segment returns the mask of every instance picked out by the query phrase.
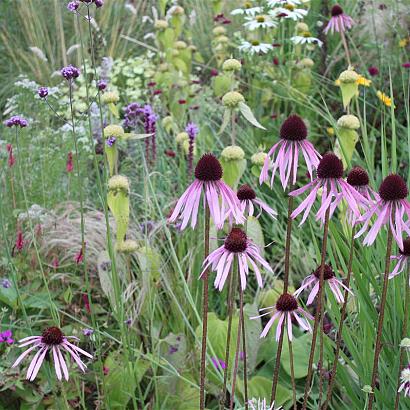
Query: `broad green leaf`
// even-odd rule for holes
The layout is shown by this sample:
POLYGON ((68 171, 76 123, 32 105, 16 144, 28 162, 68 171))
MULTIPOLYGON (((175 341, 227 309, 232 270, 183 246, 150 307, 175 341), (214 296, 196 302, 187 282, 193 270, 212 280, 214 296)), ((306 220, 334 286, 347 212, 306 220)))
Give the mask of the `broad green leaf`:
POLYGON ((258 122, 249 106, 247 106, 244 102, 240 102, 239 105, 239 109, 242 114, 248 122, 249 122, 256 127, 261 129, 266 130, 266 128, 264 127, 258 122))
POLYGON ((343 105, 345 109, 346 109, 350 102, 352 98, 356 96, 358 92, 358 85, 355 81, 354 83, 349 83, 345 84, 341 83, 340 85, 340 89, 342 94, 343 105))
POLYGON ((223 117, 223 119, 220 130, 219 130, 218 134, 222 134, 225 129, 228 125, 231 119, 231 117, 232 111, 229 109, 225 109, 223 117))
POLYGON ((0 286, 0 301, 6 304, 14 309, 17 305, 17 293, 14 287, 14 285, 13 285, 9 288, 5 288, 2 286, 0 286))
POLYGON ((264 239, 262 228, 257 218, 253 216, 249 216, 247 222, 247 234, 250 239, 258 246, 262 256, 263 257, 265 244, 264 239))
POLYGON ((157 280, 160 275, 160 271, 161 257, 156 250, 150 247, 144 247, 139 248, 136 254, 138 260, 139 266, 144 277, 148 280, 157 280))
POLYGON ((116 164, 118 159, 118 155, 117 148, 115 144, 111 147, 106 144, 104 144, 105 148, 105 152, 106 154, 109 167, 109 170, 110 176, 114 175, 115 170, 116 168, 116 164))
POLYGON ((245 159, 239 160, 225 160, 224 158, 220 158, 220 162, 223 168, 223 179, 228 185, 234 189, 236 189, 239 181, 246 169, 246 165, 247 161, 245 159))
POLYGON ((124 135, 124 139, 127 140, 135 140, 144 139, 152 136, 154 134, 139 134, 129 133, 125 133, 124 135))
POLYGON ((129 196, 121 192, 114 193, 116 192, 109 191, 107 197, 107 202, 116 222, 117 243, 123 241, 128 228, 129 220, 129 196))
POLYGON ((214 92, 217 97, 221 97, 222 96, 229 91, 230 91, 232 83, 232 79, 231 77, 224 74, 223 74, 216 76, 213 81, 214 92))
POLYGON ((340 128, 337 133, 337 139, 334 151, 342 160, 345 168, 349 165, 352 159, 356 144, 359 138, 358 133, 354 130, 344 128, 340 128))

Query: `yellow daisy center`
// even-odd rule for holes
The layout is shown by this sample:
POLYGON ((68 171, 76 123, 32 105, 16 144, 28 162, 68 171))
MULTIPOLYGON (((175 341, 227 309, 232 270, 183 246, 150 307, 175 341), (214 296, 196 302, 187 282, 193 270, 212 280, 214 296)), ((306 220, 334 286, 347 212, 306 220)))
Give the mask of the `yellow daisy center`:
POLYGON ((256 20, 258 23, 262 23, 266 21, 266 20, 265 16, 259 15, 261 16, 257 16, 256 19, 256 20))

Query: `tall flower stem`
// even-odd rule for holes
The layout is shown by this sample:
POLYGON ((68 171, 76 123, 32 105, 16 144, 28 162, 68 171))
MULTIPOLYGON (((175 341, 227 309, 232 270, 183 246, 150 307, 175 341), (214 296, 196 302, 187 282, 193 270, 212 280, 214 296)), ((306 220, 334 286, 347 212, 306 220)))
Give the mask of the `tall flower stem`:
MULTIPOLYGON (((240 311, 238 327, 237 336, 236 350, 235 354, 235 358, 233 374, 231 394, 230 403, 230 410, 234 409, 235 398, 235 394, 236 380, 238 371, 239 359, 240 345, 241 341, 242 323, 244 319, 243 314, 243 291, 241 287, 240 288, 240 311)), ((240 282, 239 286, 241 286, 240 282)))
MULTIPOLYGON (((202 323, 202 334, 201 357, 200 380, 200 410, 204 410, 205 406, 205 385, 206 363, 207 334, 208 310, 208 279, 209 269, 206 269, 202 277, 203 279, 203 300, 202 323)), ((205 213, 204 234, 204 260, 208 257, 209 253, 210 243, 209 245, 210 234, 210 210, 208 205, 206 205, 205 213)))
POLYGON ((231 120, 231 145, 236 145, 236 115, 234 111, 232 111, 231 120))
POLYGON ((292 389, 293 409, 297 410, 296 393, 296 386, 294 372, 294 366, 293 351, 292 342, 288 337, 288 343, 290 362, 291 377, 292 389))
MULTIPOLYGON (((402 331, 402 339, 407 338, 408 323, 410 299, 410 269, 407 267, 407 274, 405 278, 405 292, 404 315, 404 319, 402 331)), ((403 370, 404 366, 403 364, 405 356, 405 348, 402 347, 400 352, 399 367, 398 376, 396 397, 394 410, 398 410, 399 406, 400 396, 402 395, 398 391, 401 383, 400 379, 401 375, 401 371, 403 370)))
MULTIPOLYGON (((344 302, 342 307, 336 341, 335 355, 331 371, 326 399, 322 408, 322 410, 327 410, 329 404, 331 399, 336 377, 337 370, 337 366, 339 359, 342 337, 342 333, 347 310, 347 305, 349 293, 346 289, 344 295, 344 302)), ((355 228, 353 227, 352 229, 350 247, 350 251, 347 270, 346 287, 349 288, 351 278, 353 258, 354 256, 354 244, 355 228)))
POLYGON ((223 410, 224 405, 227 401, 227 383, 229 364, 230 349, 232 328, 233 307, 234 307, 236 284, 235 286, 236 278, 236 273, 237 269, 236 267, 237 261, 235 257, 229 281, 228 296, 228 323, 226 344, 225 357, 225 363, 224 376, 223 389, 221 399, 220 406, 223 410))
POLYGON ((241 295, 240 293, 241 298, 240 309, 240 318, 242 327, 242 331, 243 359, 243 370, 244 390, 244 398, 245 410, 248 410, 248 394, 247 371, 247 355, 246 340, 245 323, 243 305, 243 292, 241 289, 241 295))
POLYGON ((373 408, 374 396, 374 391, 376 386, 376 382, 378 371, 378 364, 382 346, 381 347, 381 342, 385 309, 386 304, 388 284, 390 268, 390 259, 391 255, 392 245, 393 236, 392 231, 389 226, 387 241, 387 246, 385 264, 385 268, 381 301, 378 322, 377 333, 375 347, 373 367, 371 382, 371 389, 372 391, 369 395, 368 410, 370 410, 373 408))
POLYGON ((14 209, 16 209, 16 199, 14 185, 13 171, 11 167, 10 168, 10 186, 12 194, 13 208, 14 209))
POLYGON ((304 400, 302 409, 306 410, 307 404, 313 372, 313 364, 315 352, 318 331, 321 318, 322 306, 324 303, 324 290, 323 292, 324 284, 324 273, 326 256, 327 242, 328 237, 329 221, 330 207, 328 207, 326 211, 324 225, 323 237, 321 253, 321 260, 320 273, 319 286, 318 303, 315 316, 314 327, 313 331, 311 348, 309 358, 308 368, 308 372, 305 385, 304 394, 304 400))
MULTIPOLYGON (((291 215, 293 211, 293 205, 294 197, 289 195, 288 198, 288 209, 287 226, 285 248, 284 275, 284 288, 283 292, 287 293, 289 285, 290 256, 290 252, 291 236, 293 219, 292 219, 291 215)), ((271 398, 271 403, 274 403, 276 396, 276 390, 279 376, 280 362, 283 344, 283 338, 285 325, 285 321, 283 321, 281 334, 279 340, 278 344, 274 371, 273 376, 271 398)), ((293 180, 293 175, 291 175, 289 180, 293 180)), ((293 171, 293 164, 291 168, 293 171)))
POLYGON ((345 52, 347 61, 349 66, 351 66, 351 61, 350 54, 346 38, 345 34, 343 30, 341 30, 340 33, 342 42, 345 52))

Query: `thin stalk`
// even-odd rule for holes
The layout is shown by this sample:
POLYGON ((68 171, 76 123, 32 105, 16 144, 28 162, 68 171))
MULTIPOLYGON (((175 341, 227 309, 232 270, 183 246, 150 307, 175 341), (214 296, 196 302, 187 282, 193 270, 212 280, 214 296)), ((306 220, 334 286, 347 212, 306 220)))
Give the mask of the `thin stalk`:
POLYGON ((290 362, 291 377, 292 389, 293 409, 297 410, 296 393, 296 387, 294 371, 294 358, 293 354, 292 341, 291 341, 288 336, 288 343, 290 362))
POLYGON ((372 375, 371 382, 371 388, 372 392, 369 395, 368 410, 370 410, 373 408, 374 396, 374 390, 376 385, 376 381, 378 372, 378 364, 382 346, 381 347, 381 342, 383 326, 385 308, 386 304, 388 284, 388 280, 390 268, 390 259, 391 255, 393 235, 390 226, 388 230, 387 245, 385 267, 383 286, 381 302, 378 323, 377 334, 376 338, 374 358, 372 375))
POLYGON ((322 407, 321 406, 323 394, 323 367, 324 359, 323 361, 324 351, 324 302, 323 297, 325 292, 322 292, 322 300, 320 304, 321 307, 319 329, 320 329, 319 336, 319 360, 318 364, 319 376, 319 387, 318 408, 322 407))
MULTIPOLYGON (((336 347, 334 359, 331 371, 326 399, 323 406, 322 410, 327 410, 329 404, 331 399, 334 386, 336 378, 337 368, 341 346, 342 336, 343 327, 346 316, 349 292, 346 289, 344 292, 344 302, 342 307, 336 341, 336 347)), ((349 288, 352 270, 352 266, 354 253, 354 244, 355 228, 353 227, 352 229, 349 258, 347 270, 348 270, 346 280, 346 287, 349 288)))
MULTIPOLYGON (((404 339, 407 335, 409 311, 410 299, 410 269, 407 267, 407 274, 405 278, 405 292, 404 315, 404 319, 402 331, 402 339, 404 339)), ((400 353, 399 367, 397 384, 395 404, 394 410, 398 410, 399 406, 400 396, 402 395, 398 391, 400 384, 401 371, 403 370, 404 366, 403 362, 406 354, 404 346, 402 347, 400 353)))
MULTIPOLYGON (((202 342, 201 357, 200 380, 200 410, 205 410, 205 390, 206 358, 207 336, 208 308, 208 277, 209 269, 206 269, 203 275, 203 300, 202 323, 202 342)), ((205 213, 204 236, 204 260, 208 257, 210 244, 209 245, 210 229, 210 211, 209 206, 206 206, 205 213)))
POLYGON ((349 66, 353 65, 351 63, 351 61, 350 54, 346 38, 344 33, 342 29, 340 32, 342 42, 345 52, 347 61, 349 66))
POLYGON ((320 273, 319 286, 318 305, 316 310, 313 333, 312 338, 312 343, 309 358, 308 368, 308 372, 305 385, 304 394, 304 400, 302 410, 306 410, 307 404, 313 372, 313 364, 316 345, 317 336, 320 320, 321 312, 322 312, 324 280, 324 272, 326 256, 327 243, 328 235, 329 221, 330 207, 326 210, 324 226, 323 239, 321 253, 321 260, 320 273))
POLYGON ((10 185, 12 194, 13 208, 14 209, 16 209, 16 198, 15 194, 14 183, 12 167, 10 167, 10 185))
MULTIPOLYGON (((283 293, 287 293, 289 285, 290 257, 290 248, 291 240, 292 224, 293 220, 291 216, 293 209, 293 205, 294 197, 289 195, 288 196, 288 207, 287 226, 285 247, 284 276, 284 289, 283 293)), ((274 403, 276 396, 276 390, 279 376, 280 362, 283 344, 283 337, 285 326, 285 320, 282 324, 281 334, 279 340, 277 351, 274 371, 273 376, 271 396, 271 403, 274 403)), ((294 180, 293 179, 293 163, 291 167, 292 171, 290 177, 290 181, 294 180)), ((290 189, 292 186, 290 184, 290 189)))
POLYGON ((229 280, 228 297, 228 324, 226 344, 225 359, 224 380, 223 385, 223 389, 221 397, 220 407, 223 409, 224 405, 227 401, 227 383, 229 363, 232 326, 233 309, 235 298, 235 288, 236 290, 235 281, 235 273, 237 270, 236 266, 238 262, 235 257, 229 280))
POLYGON ((240 313, 238 326, 236 347, 234 367, 232 383, 231 395, 230 402, 230 410, 234 410, 235 396, 236 379, 237 377, 239 360, 239 356, 241 337, 242 326, 243 316, 243 291, 239 280, 240 294, 240 313))
POLYGON ((242 326, 242 330, 243 360, 243 370, 244 390, 244 400, 245 410, 248 410, 248 394, 247 371, 247 355, 246 340, 245 323, 243 305, 243 291, 241 288, 241 295, 240 293, 241 298, 240 309, 240 318, 242 326))
POLYGON ((231 124, 231 145, 236 145, 236 115, 234 111, 232 109, 231 124))

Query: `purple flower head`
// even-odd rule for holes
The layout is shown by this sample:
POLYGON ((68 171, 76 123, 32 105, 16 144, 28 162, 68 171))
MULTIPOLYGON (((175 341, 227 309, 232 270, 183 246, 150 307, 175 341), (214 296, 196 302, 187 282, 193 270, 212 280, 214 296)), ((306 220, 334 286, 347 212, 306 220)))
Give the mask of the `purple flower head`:
POLYGON ((97 86, 98 90, 102 91, 106 89, 107 87, 107 82, 103 80, 99 80, 97 84, 97 86))
POLYGON ((185 129, 185 130, 188 134, 189 138, 193 140, 197 135, 199 133, 199 129, 197 125, 195 123, 191 122, 189 123, 188 123, 185 129))
POLYGON ((70 81, 79 77, 80 73, 80 70, 72 65, 70 65, 61 69, 61 74, 66 80, 70 81))
POLYGON ((69 378, 69 372, 65 357, 65 353, 72 358, 84 373, 87 366, 81 361, 80 354, 92 359, 94 357, 90 354, 69 341, 72 340, 80 340, 74 336, 65 336, 61 330, 57 327, 49 327, 44 330, 40 336, 31 336, 21 339, 19 347, 25 347, 29 346, 17 359, 12 366, 13 368, 19 365, 22 360, 32 352, 36 352, 29 365, 26 376, 27 380, 33 381, 36 377, 46 356, 53 359, 55 372, 59 381, 64 377, 68 382, 69 378))
POLYGON ((307 312, 297 305, 298 303, 295 297, 288 293, 284 293, 279 298, 274 306, 260 309, 261 314, 250 319, 257 319, 267 315, 272 315, 262 332, 260 336, 262 338, 266 337, 266 336, 276 320, 279 319, 276 329, 276 341, 279 341, 282 330, 282 325, 285 320, 287 321, 287 331, 289 339, 291 342, 293 337, 292 326, 292 318, 294 318, 301 328, 307 331, 312 332, 311 326, 307 319, 313 320, 313 317, 307 312))
POLYGON ((363 204, 367 204, 367 200, 352 186, 343 179, 343 163, 335 154, 330 152, 325 154, 320 161, 317 170, 317 177, 313 181, 301 188, 289 193, 292 196, 298 196, 307 191, 310 191, 307 197, 292 213, 292 218, 296 218, 300 214, 304 212, 300 225, 305 222, 315 202, 316 197, 320 197, 319 193, 322 189, 321 201, 321 205, 316 215, 316 220, 320 220, 324 223, 326 212, 330 209, 329 217, 331 217, 343 199, 345 200, 349 208, 357 218, 360 217, 359 206, 363 204))
POLYGON ((86 328, 82 330, 83 335, 89 337, 94 333, 94 330, 92 329, 86 328))
POLYGON ((410 68, 410 62, 406 62, 402 64, 402 67, 405 68, 410 68))
POLYGON ((95 0, 94 2, 97 8, 101 8, 104 4, 104 0, 95 0))
POLYGON ((407 200, 408 190, 406 183, 402 177, 396 174, 389 174, 382 182, 379 188, 379 200, 372 204, 368 209, 365 214, 358 219, 358 223, 363 223, 362 229, 357 233, 355 237, 359 237, 369 229, 369 230, 363 242, 364 245, 370 246, 375 240, 383 225, 388 225, 400 249, 403 249, 403 231, 410 235, 410 230, 408 223, 410 216, 410 205, 407 200), (376 220, 372 221, 374 216, 376 216, 376 220), (403 221, 406 217, 407 221, 403 221))
POLYGON ((375 66, 371 66, 368 68, 368 72, 370 76, 377 76, 379 73, 379 69, 375 66))
POLYGON ((38 96, 41 98, 46 98, 48 96, 49 92, 47 87, 40 87, 38 90, 38 96))
POLYGON ((12 337, 12 331, 9 329, 5 331, 0 333, 0 343, 5 343, 10 344, 14 343, 14 339, 12 337))
POLYGON ((226 367, 226 363, 221 359, 215 357, 211 357, 211 360, 214 366, 217 370, 224 370, 226 367))
POLYGON ((173 354, 177 352, 178 352, 178 347, 173 345, 172 345, 169 347, 168 354, 173 354))
POLYGON ((399 251, 399 255, 390 257, 392 260, 396 260, 397 262, 396 266, 390 274, 388 279, 391 279, 404 271, 404 270, 408 265, 409 258, 410 254, 410 238, 406 238, 403 242, 403 246, 399 251))
POLYGON ((125 109, 124 123, 123 124, 124 128, 128 130, 133 129, 135 129, 138 125, 140 118, 141 114, 143 113, 143 109, 139 103, 133 102, 128 105, 125 109))
POLYGON ((331 14, 332 16, 324 30, 324 33, 327 34, 330 30, 332 34, 336 31, 337 32, 344 32, 352 27, 354 23, 353 19, 349 16, 345 14, 341 6, 339 5, 334 5, 331 10, 331 14))
POLYGON ((1 286, 5 289, 7 289, 11 287, 12 285, 9 279, 5 278, 0 281, 1 286))
POLYGON ((115 144, 116 140, 117 139, 113 136, 111 136, 107 138, 106 143, 107 146, 111 147, 115 144))
POLYGON ((28 121, 22 117, 20 116, 12 116, 12 117, 7 120, 6 120, 4 124, 8 127, 18 126, 19 127, 23 128, 28 126, 28 121))
POLYGON ((308 169, 309 174, 312 178, 313 174, 313 170, 319 163, 320 156, 312 144, 307 139, 307 128, 302 118, 297 115, 290 115, 283 123, 280 130, 280 139, 269 151, 260 174, 259 182, 261 184, 269 179, 269 170, 272 173, 270 183, 272 188, 276 172, 278 169, 283 189, 285 190, 290 179, 291 184, 296 184, 297 172, 299 161, 299 154, 302 153, 308 169))
POLYGON ((74 12, 78 9, 80 4, 79 3, 78 1, 70 1, 67 6, 67 9, 72 12, 74 12))

